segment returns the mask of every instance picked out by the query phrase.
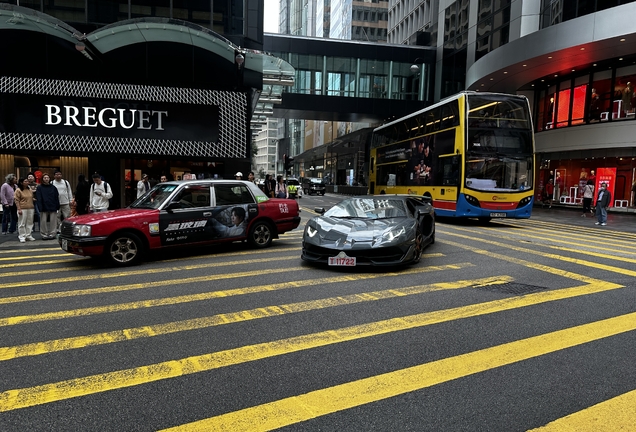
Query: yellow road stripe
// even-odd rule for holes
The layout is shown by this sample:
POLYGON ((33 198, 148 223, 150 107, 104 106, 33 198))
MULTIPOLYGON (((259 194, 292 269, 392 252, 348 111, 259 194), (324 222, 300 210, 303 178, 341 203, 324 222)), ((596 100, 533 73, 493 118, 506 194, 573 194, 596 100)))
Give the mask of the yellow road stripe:
MULTIPOLYGON (((607 254, 594 251, 597 250, 605 250, 617 252, 616 249, 606 248, 602 248, 583 244, 571 243, 568 244, 581 246, 582 249, 577 249, 537 242, 531 244, 541 247, 568 252, 577 253, 581 253, 581 250, 585 250, 585 254, 588 256, 593 256, 599 258, 609 259, 617 261, 636 263, 636 259, 629 258, 614 254, 607 254)), ((520 240, 517 238, 506 236, 500 234, 495 237, 517 242, 525 242, 524 240, 520 240)), ((626 252, 621 248, 621 253, 626 252)), ((525 236, 531 237, 531 235, 527 235, 525 236)))
POLYGON ((24 265, 30 265, 35 259, 44 258, 48 258, 64 256, 69 257, 65 254, 60 254, 40 255, 34 256, 30 254, 30 252, 32 251, 26 250, 16 251, 16 256, 6 257, 0 258, 0 261, 15 261, 28 260, 32 261, 24 265), (25 254, 26 251, 28 251, 29 254, 25 254))
MULTIPOLYGON (((608 246, 608 238, 603 238, 591 237, 589 231, 579 233, 575 233, 570 230, 566 231, 554 231, 553 229, 524 226, 522 231, 518 230, 510 231, 502 231, 502 227, 494 228, 482 228, 487 231, 495 231, 499 233, 505 232, 523 236, 527 236, 536 239, 537 233, 541 235, 541 239, 544 240, 548 238, 557 241, 568 241, 569 245, 573 238, 578 239, 585 242, 582 245, 586 248, 593 244, 595 248, 610 250, 613 250, 610 248, 604 248, 595 245, 608 246), (535 234, 525 234, 528 231, 535 234)), ((617 239, 612 239, 612 244, 620 245, 621 248, 636 250, 633 239, 627 239, 623 240, 617 239)))
MULTIPOLYGON (((133 270, 122 271, 110 273, 104 273, 82 276, 75 276, 71 277, 42 280, 33 280, 10 283, 3 284, 0 288, 5 289, 22 287, 26 286, 56 284, 59 283, 65 284, 71 282, 94 280, 99 280, 123 277, 129 277, 135 275, 159 274, 168 272, 183 271, 187 271, 196 269, 213 268, 236 265, 242 265, 254 263, 265 263, 280 260, 281 256, 277 255, 270 258, 254 258, 246 260, 185 265, 181 266, 133 270)), ((207 279, 217 278, 217 275, 208 275, 207 279)), ((258 274, 263 274, 262 270, 254 272, 258 274)), ((293 270, 301 270, 303 267, 298 267, 293 270)), ((276 271, 268 268, 267 272, 276 271)))
POLYGON ((49 252, 55 250, 61 252, 60 256, 61 255, 66 255, 66 251, 65 253, 59 246, 56 247, 38 248, 31 249, 31 248, 27 249, 20 248, 18 249, 8 249, 0 250, 0 254, 9 254, 24 253, 26 249, 29 252, 29 253, 36 252, 48 251, 49 252))
POLYGON ((528 432, 612 432, 623 431, 627 432, 636 430, 636 390, 621 395, 565 417, 554 421, 540 428, 533 429, 528 432))
MULTIPOLYGON (((145 289, 176 284, 183 285, 187 283, 206 282, 210 281, 210 276, 200 276, 202 277, 183 278, 142 283, 78 290, 73 290, 56 292, 41 294, 26 295, 0 298, 0 304, 8 304, 32 301, 38 301, 87 295, 92 295, 126 291, 140 289, 145 289)), ((228 275, 214 275, 215 280, 258 275, 262 274, 261 270, 254 272, 232 273, 228 275)), ((416 269, 406 270, 401 273, 380 273, 377 277, 384 275, 412 274, 427 271, 425 267, 424 270, 420 269, 416 269)), ((431 258, 445 256, 440 253, 434 253, 430 254, 423 254, 422 258, 431 258)), ((427 266, 433 269, 439 269, 439 267, 433 266, 427 266)), ((451 263, 447 268, 455 269, 451 263)), ((324 278, 318 280, 332 280, 332 278, 324 278)), ((307 286, 314 283, 308 282, 307 286)), ((300 269, 295 267, 293 270, 300 269)), ((352 280, 348 278, 345 280, 352 280)))
POLYGON ((506 276, 497 276, 473 280, 406 287, 334 297, 295 303, 264 307, 192 319, 120 330, 90 335, 67 338, 7 347, 0 347, 0 361, 12 360, 18 358, 112 343, 199 329, 289 314, 309 311, 405 296, 421 294, 429 292, 470 287, 475 288, 512 282, 513 278, 506 276))
MULTIPOLYGON (((178 304, 246 294, 315 285, 322 283, 320 279, 293 281, 270 285, 261 285, 254 287, 210 292, 166 298, 145 300, 133 302, 86 308, 4 318, 0 318, 0 327, 52 320, 106 313, 111 313, 137 309, 178 304)), ((434 271, 447 270, 455 270, 471 266, 470 262, 440 266, 429 266, 399 273, 390 273, 351 275, 338 277, 339 281, 352 281, 399 275, 417 274, 434 271)), ((139 284, 146 288, 162 285, 180 284, 196 282, 210 282, 210 275, 201 277, 139 284)), ((214 275, 215 280, 248 276, 256 276, 262 274, 262 270, 249 272, 214 275)), ((269 269, 267 273, 277 273, 298 270, 302 268, 282 268, 280 269, 269 269)), ((130 285, 125 287, 108 287, 113 291, 121 291, 125 289, 135 289, 130 285)), ((25 297, 35 297, 33 296, 20 296, 12 298, 14 302, 25 297)), ((97 291, 104 292, 104 288, 92 290, 91 295, 97 291)), ((10 302, 6 299, 0 299, 0 304, 10 302)), ((34 295, 40 297, 45 295, 34 295)))
MULTIPOLYGON (((20 267, 31 267, 32 265, 55 264, 74 262, 88 261, 90 258, 76 256, 76 259, 63 259, 51 261, 34 261, 27 263, 22 262, 18 263, 4 264, 0 264, 0 269, 20 267)), ((261 254, 261 251, 252 251, 250 252, 232 252, 210 255, 206 254, 204 259, 213 259, 213 258, 261 254)), ((76 266, 78 267, 65 267, 61 268, 47 269, 47 273, 61 273, 67 271, 85 270, 92 267, 76 266)), ((21 272, 5 273, 0 273, 0 277, 7 277, 22 276, 32 274, 34 271, 41 274, 42 270, 29 270, 21 272)), ((276 253, 301 250, 297 247, 293 247, 291 248, 286 248, 276 249, 276 253)), ((154 261, 158 263, 163 263, 179 261, 183 261, 185 258, 173 258, 168 260, 154 261)), ((75 255, 70 255, 65 252, 60 258, 67 258, 75 255)), ((34 260, 40 256, 33 256, 34 260)), ((196 256, 196 258, 203 258, 203 256, 196 256)))
MULTIPOLYGON (((624 288, 618 284, 601 283, 532 294, 444 310, 429 312, 316 333, 201 355, 144 366, 69 380, 27 388, 10 390, 0 393, 0 412, 8 411, 107 391, 139 385, 238 364, 359 339, 487 314, 616 289, 624 288)), ((556 343, 566 343, 575 339, 573 335, 556 336, 556 343)), ((625 323, 621 322, 608 326, 616 333, 625 323)), ((636 326, 636 314, 626 321, 632 326, 636 326)), ((464 367, 462 359, 459 367, 464 367)))
POLYGON ((168 429, 165 431, 268 431, 333 413, 412 392, 482 372, 634 330, 636 329, 636 312, 618 317, 566 329, 419 365, 299 395, 221 415, 168 429))
MULTIPOLYGON (((525 253, 542 256, 543 257, 572 263, 584 266, 630 276, 636 276, 636 271, 629 270, 618 267, 591 262, 586 259, 582 259, 572 258, 560 255, 552 254, 541 251, 537 251, 532 249, 519 247, 504 243, 473 237, 469 237, 465 235, 448 232, 444 232, 445 235, 453 236, 502 247, 525 253)), ((454 242, 454 245, 469 250, 473 250, 468 246, 454 242)), ((484 251, 489 255, 495 256, 496 254, 489 251, 484 251)), ((499 258, 504 259, 509 259, 503 255, 498 255, 499 258)), ((458 228, 459 231, 471 231, 458 228)), ((445 242, 450 244, 453 242, 445 242)))

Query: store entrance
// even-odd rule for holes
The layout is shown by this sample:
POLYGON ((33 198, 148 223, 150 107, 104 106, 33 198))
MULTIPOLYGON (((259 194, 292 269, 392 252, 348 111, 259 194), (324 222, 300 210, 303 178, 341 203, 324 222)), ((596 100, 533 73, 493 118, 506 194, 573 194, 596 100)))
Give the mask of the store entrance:
POLYGON ((145 173, 149 176, 149 182, 151 187, 160 182, 163 176, 167 181, 178 180, 216 178, 222 178, 224 170, 224 163, 194 160, 150 159, 140 158, 128 158, 123 160, 124 164, 125 190, 125 195, 126 207, 137 198, 137 184, 145 173))

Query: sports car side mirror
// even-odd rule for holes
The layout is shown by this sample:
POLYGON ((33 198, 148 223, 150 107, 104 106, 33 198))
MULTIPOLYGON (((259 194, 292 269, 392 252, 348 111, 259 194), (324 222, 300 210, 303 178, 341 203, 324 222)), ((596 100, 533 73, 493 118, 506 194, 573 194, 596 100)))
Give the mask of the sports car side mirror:
POLYGON ((325 213, 325 209, 323 208, 315 208, 314 211, 319 214, 321 215, 325 213))

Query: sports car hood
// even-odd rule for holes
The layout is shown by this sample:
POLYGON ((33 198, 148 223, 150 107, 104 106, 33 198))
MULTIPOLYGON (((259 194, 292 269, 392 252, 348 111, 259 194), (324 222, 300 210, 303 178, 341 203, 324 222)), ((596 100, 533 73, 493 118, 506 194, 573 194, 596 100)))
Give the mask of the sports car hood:
POLYGON ((334 218, 322 216, 318 216, 309 221, 305 230, 304 240, 320 246, 344 249, 353 249, 385 246, 398 244, 413 238, 416 227, 416 220, 404 217, 375 219, 357 218, 334 218))

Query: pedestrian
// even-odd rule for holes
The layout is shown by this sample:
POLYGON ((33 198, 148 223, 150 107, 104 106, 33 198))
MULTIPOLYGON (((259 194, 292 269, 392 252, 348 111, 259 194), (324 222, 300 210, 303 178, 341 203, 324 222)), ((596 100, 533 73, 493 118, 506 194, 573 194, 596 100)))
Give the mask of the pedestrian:
POLYGON ((276 198, 289 198, 289 196, 286 185, 285 184, 282 175, 278 175, 280 176, 277 176, 277 181, 275 190, 275 194, 276 198))
POLYGON ((594 185, 592 180, 588 180, 584 188, 583 197, 583 212, 582 217, 586 217, 587 212, 592 213, 591 206, 592 201, 594 196, 594 185))
POLYGON ((167 176, 165 175, 161 175, 160 180, 161 183, 169 181, 167 179, 167 176))
POLYGON ((113 196, 112 190, 108 183, 102 180, 100 174, 94 173, 92 177, 94 183, 91 185, 89 198, 90 212, 103 212, 108 210, 109 206, 109 201, 113 196))
POLYGON ((267 196, 271 198, 275 198, 275 181, 272 185, 271 176, 271 174, 266 174, 265 178, 264 187, 264 191, 267 196))
POLYGON ((29 182, 29 187, 33 194, 35 209, 34 207, 35 212, 34 214, 32 231, 39 231, 40 215, 36 200, 36 192, 38 185, 35 175, 31 172, 27 174, 27 178, 29 182), (39 224, 38 225, 38 229, 36 230, 35 223, 39 224))
POLYGON ((18 188, 15 192, 15 197, 14 197, 18 215, 18 238, 21 243, 25 243, 27 241, 35 241, 35 238, 32 237, 33 219, 35 211, 34 208, 35 206, 33 193, 29 186, 29 180, 26 178, 21 178, 18 182, 18 188))
POLYGON ((90 185, 83 174, 79 174, 78 177, 78 181, 75 193, 75 205, 76 213, 79 215, 87 214, 89 210, 90 190, 90 185))
POLYGON ((16 177, 13 173, 6 175, 4 184, 0 188, 0 200, 3 209, 2 224, 2 235, 12 234, 16 232, 18 217, 17 209, 15 203, 14 197, 16 188, 16 177))
POLYGON ((40 212, 40 232, 43 240, 50 240, 54 239, 56 235, 57 219, 57 213, 60 207, 59 200, 59 194, 58 190, 51 182, 50 175, 46 173, 42 175, 42 182, 38 187, 36 192, 37 202, 40 212))
POLYGON ((607 189, 607 183, 601 183, 596 202, 596 210, 597 222, 595 222, 596 225, 607 226, 607 210, 610 205, 611 201, 611 193, 607 189))
POLYGON ((235 179, 238 180, 242 180, 243 175, 240 171, 235 174, 235 179))
POLYGON ((251 170, 248 174, 248 181, 253 183, 256 184, 257 184, 254 173, 251 170))
POLYGON ((548 183, 545 185, 544 192, 544 199, 542 207, 544 207, 548 204, 548 208, 551 208, 554 194, 554 183, 553 179, 549 179, 548 183))
POLYGON ((62 221, 71 216, 71 204, 73 201, 73 197, 71 187, 67 180, 63 179, 61 171, 57 170, 54 173, 54 177, 52 184, 57 188, 60 206, 57 215, 57 230, 61 225, 62 221))
POLYGON ((150 188, 150 186, 149 179, 147 174, 143 174, 141 179, 137 184, 137 198, 139 198, 145 194, 150 188))

